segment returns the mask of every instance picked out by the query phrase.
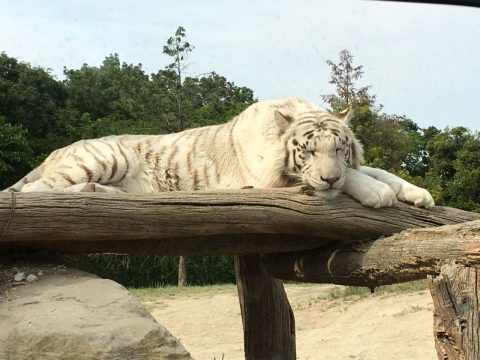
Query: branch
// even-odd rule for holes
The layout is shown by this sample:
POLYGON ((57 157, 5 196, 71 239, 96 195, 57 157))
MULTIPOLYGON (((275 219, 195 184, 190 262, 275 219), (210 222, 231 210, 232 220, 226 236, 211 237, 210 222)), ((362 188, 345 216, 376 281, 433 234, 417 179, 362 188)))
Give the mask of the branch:
POLYGON ((480 266, 480 220, 455 225, 450 225, 433 228, 407 230, 395 235, 364 243, 353 244, 342 246, 335 246, 325 249, 298 253, 278 254, 265 256, 264 262, 272 276, 283 279, 299 281, 314 282, 373 287, 424 278, 428 275, 439 275, 441 266, 453 262, 461 263, 467 266, 480 266))
POLYGON ((9 247, 25 247, 66 252, 112 252, 138 254, 189 255, 205 255, 271 253, 298 251, 317 248, 334 243, 378 238, 391 235, 411 227, 429 227, 462 222, 478 219, 480 215, 450 208, 438 207, 428 211, 400 203, 393 208, 377 209, 366 208, 344 194, 329 202, 298 193, 299 188, 284 188, 263 190, 225 190, 144 194, 58 193, 0 193, 0 251, 9 247), (15 200, 13 212, 11 200, 15 200))

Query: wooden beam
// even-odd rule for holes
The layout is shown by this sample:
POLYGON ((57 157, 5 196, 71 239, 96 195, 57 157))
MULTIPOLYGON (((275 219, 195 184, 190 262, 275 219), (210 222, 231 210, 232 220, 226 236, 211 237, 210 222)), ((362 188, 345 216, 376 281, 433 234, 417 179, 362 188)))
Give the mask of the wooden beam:
POLYGON ((393 234, 412 227, 429 227, 462 222, 478 218, 478 214, 442 207, 437 207, 429 211, 404 204, 399 204, 391 208, 375 209, 364 207, 344 194, 328 202, 300 193, 298 188, 178 192, 151 194, 49 193, 10 193, 0 192, 0 241, 3 249, 10 247, 25 247, 65 252, 113 252, 138 254, 189 255, 249 254, 296 251, 317 248, 337 241, 350 242, 356 240, 372 239, 393 234))
POLYGON ((455 261, 468 266, 480 266, 480 220, 453 225, 449 225, 433 228, 407 230, 389 237, 381 238, 374 241, 347 245, 335 245, 328 248, 296 253, 274 254, 264 256, 264 264, 274 277, 289 280, 372 287, 425 278, 429 275, 439 275, 442 265, 455 261))
POLYGON ((434 305, 434 336, 438 359, 445 360, 478 360, 480 356, 480 315, 479 287, 480 283, 480 269, 452 263, 442 266, 439 276, 429 279, 429 286, 434 305))
POLYGON ((235 272, 244 332, 244 348, 246 360, 271 359, 296 360, 295 326, 294 316, 281 280, 273 279, 265 269, 262 263, 260 255, 240 255, 235 257, 235 272))

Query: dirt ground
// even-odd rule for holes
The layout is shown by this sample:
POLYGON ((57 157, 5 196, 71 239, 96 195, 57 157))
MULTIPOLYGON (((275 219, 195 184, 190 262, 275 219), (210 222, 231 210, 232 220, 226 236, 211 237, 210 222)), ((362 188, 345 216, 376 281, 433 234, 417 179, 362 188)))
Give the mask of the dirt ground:
MULTIPOLYGON (((299 286, 295 285, 286 285, 286 291, 295 313, 297 336, 297 358, 303 360, 437 360, 432 333, 432 302, 428 291, 401 294, 389 294, 342 299, 325 299, 325 295, 332 291, 332 286, 320 285, 299 286)), ((161 296, 144 302, 155 318, 164 325, 180 340, 196 360, 231 360, 244 359, 241 317, 235 287, 223 289, 201 293, 187 293, 174 296, 161 296)))

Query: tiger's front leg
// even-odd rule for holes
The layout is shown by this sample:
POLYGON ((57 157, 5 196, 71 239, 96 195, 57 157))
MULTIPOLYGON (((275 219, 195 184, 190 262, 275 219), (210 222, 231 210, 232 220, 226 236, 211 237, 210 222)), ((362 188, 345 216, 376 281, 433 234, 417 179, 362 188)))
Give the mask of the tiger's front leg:
POLYGON ((376 208, 392 206, 398 200, 392 188, 386 184, 375 179, 355 169, 347 168, 345 175, 345 182, 341 189, 345 193, 349 195, 360 202, 362 205, 376 208))
POLYGON ((364 166, 360 166, 360 172, 388 185, 394 192, 397 198, 401 201, 412 204, 418 207, 423 207, 427 209, 432 208, 435 204, 432 196, 427 190, 412 184, 399 177, 381 169, 364 166))

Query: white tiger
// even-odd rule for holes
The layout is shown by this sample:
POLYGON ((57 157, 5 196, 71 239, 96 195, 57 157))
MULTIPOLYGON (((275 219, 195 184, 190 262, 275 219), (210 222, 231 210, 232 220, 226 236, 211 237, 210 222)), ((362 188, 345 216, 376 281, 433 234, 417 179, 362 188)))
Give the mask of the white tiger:
POLYGON ((225 124, 192 129, 173 134, 140 136, 126 135, 79 141, 55 151, 38 167, 5 191, 87 191, 149 193, 180 190, 221 189, 232 189, 250 186, 257 188, 283 187, 294 184, 304 184, 313 188, 318 195, 331 198, 340 191, 350 195, 364 205, 376 208, 390 206, 399 200, 427 208, 434 206, 433 198, 426 190, 413 185, 386 171, 361 165, 363 149, 348 125, 353 111, 347 110, 335 115, 297 97, 280 100, 262 101, 254 104, 225 124))

